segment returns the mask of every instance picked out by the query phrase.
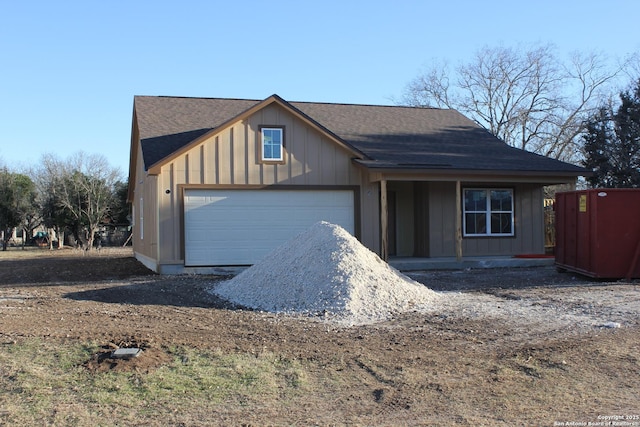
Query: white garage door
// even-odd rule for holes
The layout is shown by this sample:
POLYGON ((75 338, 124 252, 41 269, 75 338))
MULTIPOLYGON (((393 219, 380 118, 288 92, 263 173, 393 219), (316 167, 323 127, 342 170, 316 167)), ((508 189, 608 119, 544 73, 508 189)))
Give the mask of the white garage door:
POLYGON ((323 220, 339 225, 354 235, 354 192, 349 190, 194 190, 185 190, 184 202, 185 236, 185 266, 244 265, 254 264, 270 251, 317 222, 323 220))

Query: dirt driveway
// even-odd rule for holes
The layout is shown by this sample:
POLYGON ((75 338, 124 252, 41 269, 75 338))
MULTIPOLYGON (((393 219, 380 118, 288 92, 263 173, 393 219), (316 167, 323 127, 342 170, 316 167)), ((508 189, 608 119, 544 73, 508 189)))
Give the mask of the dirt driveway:
POLYGON ((28 337, 121 344, 132 343, 146 347, 150 357, 137 361, 136 369, 153 369, 165 363, 164 349, 177 345, 234 353, 257 354, 268 351, 284 359, 303 361, 316 384, 296 403, 265 400, 260 407, 236 408, 220 406, 215 413, 198 414, 208 425, 223 419, 230 425, 520 425, 559 425, 563 423, 596 422, 609 415, 636 416, 640 413, 640 290, 637 282, 604 283, 557 272, 552 268, 536 268, 419 272, 410 275, 432 289, 446 292, 441 305, 424 313, 408 313, 384 323, 347 328, 316 321, 234 308, 206 292, 224 277, 160 276, 151 273, 131 257, 130 251, 106 251, 88 256, 71 250, 51 254, 46 251, 23 253, 16 251, 0 254, 0 345, 28 337))

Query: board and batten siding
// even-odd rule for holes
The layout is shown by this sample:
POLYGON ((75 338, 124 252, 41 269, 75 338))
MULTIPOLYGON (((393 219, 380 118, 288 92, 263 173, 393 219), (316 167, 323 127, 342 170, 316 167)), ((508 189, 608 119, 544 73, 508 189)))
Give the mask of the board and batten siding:
MULTIPOLYGON (((515 229, 515 237, 463 237, 463 256, 507 256, 521 254, 544 253, 544 223, 543 210, 539 207, 543 206, 543 189, 540 185, 528 184, 520 184, 513 186, 505 186, 514 189, 515 229)), ((428 211, 430 227, 429 232, 429 257, 455 257, 455 182, 430 182, 428 186, 428 211)), ((481 183, 466 185, 461 186, 482 187, 481 183)))
POLYGON ((395 194, 395 206, 388 206, 395 211, 395 224, 389 223, 389 229, 395 228, 396 246, 396 251, 395 256, 403 257, 414 256, 415 250, 415 246, 416 226, 414 218, 414 190, 415 182, 393 181, 388 183, 387 189, 389 193, 395 194))
POLYGON ((182 221, 182 197, 181 186, 212 188, 219 186, 239 188, 256 188, 270 186, 359 186, 363 184, 359 202, 362 210, 374 210, 373 215, 361 223, 361 237, 367 246, 377 244, 378 239, 370 230, 376 229, 375 225, 368 222, 376 220, 378 199, 376 186, 367 182, 365 174, 352 165, 352 154, 279 106, 273 104, 207 138, 196 146, 162 166, 157 187, 159 239, 159 263, 164 264, 183 264, 182 236, 184 225, 182 221), (261 125, 284 126, 284 163, 279 164, 260 162, 259 129, 261 125))
POLYGON ((158 220, 157 212, 155 208, 157 200, 157 177, 153 176, 149 176, 145 174, 144 165, 140 145, 138 144, 138 153, 136 161, 137 176, 137 182, 134 183, 134 187, 132 202, 132 211, 133 229, 132 242, 135 252, 141 257, 141 261, 150 268, 154 269, 158 256, 157 250, 158 248, 158 220))

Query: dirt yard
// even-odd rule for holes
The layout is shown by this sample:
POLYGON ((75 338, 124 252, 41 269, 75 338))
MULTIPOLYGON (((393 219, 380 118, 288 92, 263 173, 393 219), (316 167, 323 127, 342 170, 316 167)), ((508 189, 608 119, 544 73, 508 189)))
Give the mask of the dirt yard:
POLYGON ((637 282, 600 283, 547 267, 512 269, 418 272, 410 276, 444 295, 443 304, 426 312, 405 314, 384 323, 347 328, 313 320, 235 308, 206 292, 224 277, 158 276, 148 271, 125 250, 106 250, 89 255, 72 250, 58 251, 13 249, 0 255, 0 346, 10 346, 32 337, 51 342, 101 342, 105 347, 136 346, 144 348, 143 357, 104 364, 105 354, 97 354, 82 365, 97 375, 106 370, 154 371, 169 362, 168 348, 179 346, 227 354, 257 355, 268 352, 283 360, 300 361, 308 386, 297 395, 286 394, 286 401, 276 393, 239 404, 221 403, 189 415, 177 409, 151 411, 138 420, 151 425, 394 425, 596 425, 614 420, 640 426, 640 289, 637 282))

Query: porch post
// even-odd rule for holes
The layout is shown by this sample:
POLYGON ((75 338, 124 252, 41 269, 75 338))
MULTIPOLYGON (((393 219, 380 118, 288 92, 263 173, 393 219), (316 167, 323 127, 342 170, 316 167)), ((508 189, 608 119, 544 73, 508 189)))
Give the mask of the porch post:
POLYGON ((381 256, 382 260, 387 261, 388 259, 388 214, 387 191, 387 182, 385 178, 380 181, 380 216, 381 238, 382 239, 381 246, 381 256))
POLYGON ((462 230, 462 217, 461 194, 461 181, 457 180, 456 183, 456 208, 455 231, 455 242, 456 260, 461 263, 462 260, 462 230))

